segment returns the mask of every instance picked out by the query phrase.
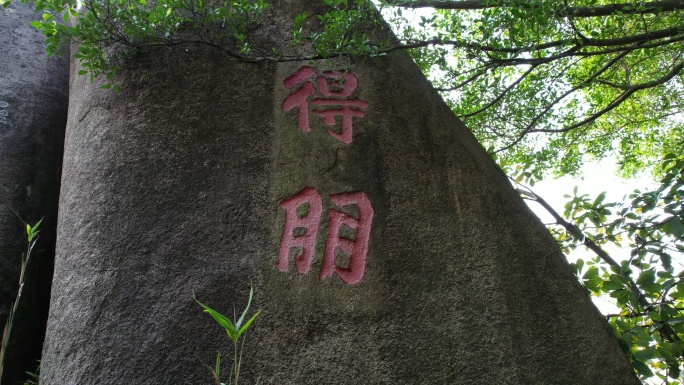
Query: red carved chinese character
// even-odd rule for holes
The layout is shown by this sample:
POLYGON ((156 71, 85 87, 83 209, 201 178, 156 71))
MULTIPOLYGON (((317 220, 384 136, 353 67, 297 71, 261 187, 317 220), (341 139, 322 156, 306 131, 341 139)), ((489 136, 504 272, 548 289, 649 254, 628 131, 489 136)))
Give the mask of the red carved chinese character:
MULTIPOLYGON (((346 144, 351 144, 353 132, 353 118, 360 118, 366 116, 362 110, 368 107, 368 102, 356 99, 339 99, 351 96, 358 86, 358 78, 350 72, 341 72, 325 71, 323 75, 316 78, 316 84, 321 95, 332 98, 318 98, 313 100, 314 106, 339 106, 339 108, 334 108, 312 111, 316 115, 323 118, 326 125, 332 127, 336 125, 335 116, 341 116, 341 131, 327 130, 330 135, 346 144)), ((287 97, 283 103, 282 110, 287 111, 298 108, 298 127, 307 134, 311 130, 309 120, 309 97, 313 96, 316 92, 311 78, 316 74, 312 67, 306 66, 301 68, 294 74, 285 79, 283 83, 287 88, 293 88, 299 84, 304 83, 301 87, 287 97)))
POLYGON ((340 134, 332 130, 328 130, 329 134, 344 143, 349 145, 352 141, 352 118, 357 117, 365 117, 365 112, 355 109, 351 107, 364 108, 368 106, 367 102, 360 100, 347 100, 325 99, 314 99, 313 104, 317 106, 322 106, 339 105, 343 107, 337 109, 323 110, 314 110, 313 113, 318 116, 323 117, 324 121, 327 126, 336 126, 335 116, 342 116, 342 128, 340 134))
POLYGON ((319 91, 325 96, 332 96, 347 97, 351 95, 358 85, 358 80, 356 76, 349 72, 345 72, 342 74, 331 71, 327 71, 322 74, 324 75, 317 78, 317 83, 319 91), (331 90, 330 86, 337 89, 340 90, 331 90), (325 79, 331 80, 333 82, 329 82, 325 79), (344 79, 341 83, 339 79, 344 79))
POLYGON ((374 212, 366 195, 362 192, 349 192, 345 193, 335 194, 330 197, 333 203, 338 206, 356 205, 358 209, 358 219, 336 210, 329 210, 330 224, 327 238, 320 280, 332 276, 334 272, 338 274, 344 283, 351 285, 358 283, 362 280, 365 271, 370 239, 371 226, 374 212), (338 248, 350 257, 348 267, 342 268, 336 265, 336 252, 338 248), (355 240, 340 237, 340 231, 343 226, 356 231, 355 240))
POLYGON ((322 202, 319 194, 313 187, 306 187, 300 192, 289 198, 282 201, 280 205, 285 211, 286 216, 282 234, 278 260, 276 264, 277 269, 282 272, 288 272, 289 256, 291 249, 301 249, 300 255, 295 254, 295 267, 300 274, 306 274, 310 270, 313 260, 315 245, 322 208, 322 202), (301 217, 298 213, 299 207, 305 204, 308 204, 307 214, 301 217), (294 234, 296 229, 303 229, 305 233, 296 235, 294 234))
MULTIPOLYGON (((298 126, 302 131, 306 133, 310 132, 309 119, 309 111, 308 98, 315 93, 315 91, 313 86, 309 81, 301 86, 298 90, 288 96, 283 103, 282 110, 285 111, 289 111, 294 108, 298 108, 298 126)), ((294 74, 284 80, 284 84, 287 88, 291 88, 305 81, 314 75, 314 71, 312 67, 304 66, 294 74)))
POLYGON ((305 66, 301 68, 295 73, 284 80, 284 84, 287 88, 291 88, 298 84, 302 83, 312 77, 315 73, 314 69, 309 66, 305 66))

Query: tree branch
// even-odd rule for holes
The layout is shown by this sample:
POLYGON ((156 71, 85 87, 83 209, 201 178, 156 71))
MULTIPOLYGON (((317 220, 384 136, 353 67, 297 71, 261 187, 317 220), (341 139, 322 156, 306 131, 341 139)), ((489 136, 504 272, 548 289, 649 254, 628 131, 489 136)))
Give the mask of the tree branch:
POLYGON ((503 90, 498 96, 484 106, 477 110, 460 116, 458 117, 466 118, 480 113, 488 109, 499 102, 508 92, 514 88, 526 78, 530 74, 536 69, 538 65, 532 65, 526 72, 521 75, 518 79, 503 90))
POLYGON ((653 81, 634 85, 626 89, 606 107, 575 124, 558 129, 533 129, 539 119, 563 99, 572 93, 584 87, 598 76, 604 72, 621 59, 626 56, 629 52, 623 52, 604 65, 603 67, 584 82, 573 87, 560 96, 555 100, 547 105, 545 109, 534 117, 533 119, 512 142, 503 147, 498 149, 490 154, 495 154, 509 149, 516 145, 527 135, 531 133, 560 133, 567 132, 592 123, 605 114, 616 108, 637 91, 658 86, 663 84, 670 80, 684 69, 684 60, 677 65, 667 74, 661 78, 653 81))
POLYGON ((605 80, 604 80, 599 79, 595 81, 600 84, 601 84, 614 88, 624 91, 628 90, 629 88, 629 86, 615 83, 605 80))
MULTIPOLYGON (((670 39, 657 41, 648 43, 651 39, 646 39, 638 41, 634 41, 634 44, 623 46, 618 45, 614 47, 596 51, 581 51, 582 45, 576 45, 565 51, 554 55, 541 58, 522 58, 518 57, 509 59, 497 59, 486 63, 487 65, 504 66, 530 65, 539 64, 543 64, 567 57, 586 57, 597 56, 626 51, 633 51, 639 49, 644 49, 660 47, 684 40, 684 35, 673 35, 670 39)), ((609 39, 613 41, 618 39, 609 39)))
POLYGON ((547 113, 557 104, 571 94, 578 90, 587 86, 591 82, 625 57, 631 52, 629 51, 624 51, 609 61, 602 67, 583 82, 571 88, 560 96, 555 100, 548 104, 546 108, 534 118, 526 128, 523 134, 529 133, 534 127, 541 117, 547 113))
POLYGON ((684 61, 681 61, 673 67, 671 71, 659 79, 649 82, 641 83, 630 87, 615 98, 609 105, 579 122, 569 126, 557 130, 549 129, 531 130, 527 132, 559 133, 569 131, 593 122, 603 115, 613 110, 621 104, 637 91, 655 87, 664 84, 676 76, 684 67, 684 61))
MULTIPOLYGON (((462 48, 485 52, 516 54, 536 51, 566 46, 579 47, 616 47, 645 42, 675 37, 684 32, 684 25, 664 29, 641 34, 627 36, 618 38, 604 39, 581 38, 565 39, 557 40, 530 46, 508 48, 491 46, 459 40, 453 40, 435 39, 416 41, 411 41, 395 45, 382 50, 383 53, 388 53, 392 51, 415 48, 420 48, 433 45, 446 46, 451 46, 455 48, 462 48)), ((667 41, 667 45, 672 42, 679 40, 667 41)))
MULTIPOLYGON (((610 265, 619 269, 622 267, 616 261, 590 238, 584 235, 581 229, 577 226, 567 221, 550 206, 546 201, 536 194, 526 186, 524 190, 518 187, 517 191, 525 198, 539 203, 549 214, 553 216, 557 224, 561 226, 578 239, 582 239, 584 245, 592 251, 604 261, 610 265)), ((626 285, 632 293, 636 296, 637 300, 644 311, 648 312, 654 309, 654 305, 650 303, 634 281, 629 276, 621 275, 627 281, 626 285)), ((680 341, 680 337, 672 328, 669 324, 663 322, 661 330, 661 335, 670 342, 680 341)), ((682 214, 684 210, 679 210, 678 215, 682 214)))
MULTIPOLYGON (((583 240, 583 245, 591 250, 605 262, 610 265, 620 269, 621 265, 615 260, 589 237, 585 235, 579 227, 567 221, 557 212, 543 199, 526 187, 526 191, 519 188, 517 191, 527 198, 540 204, 556 221, 556 223, 564 228, 577 239, 583 240)), ((648 300, 635 283, 627 276, 623 277, 628 280, 627 286, 637 298, 639 303, 644 310, 648 310, 653 306, 648 300)))
MULTIPOLYGON (((657 1, 646 3, 631 3, 600 5, 589 7, 573 7, 567 6, 559 7, 556 13, 558 16, 566 18, 589 17, 603 17, 613 15, 617 12, 628 15, 637 14, 651 14, 676 11, 684 8, 684 0, 671 0, 667 1, 657 1)), ((520 6, 530 8, 535 6, 530 1, 518 0, 520 1, 469 0, 465 1, 431 0, 387 0, 387 4, 405 8, 428 8, 452 10, 478 10, 490 8, 494 8, 520 6)))
MULTIPOLYGON (((631 313, 626 315, 620 314, 607 314, 605 315, 606 319, 613 318, 622 317, 627 318, 646 317, 650 316, 648 312, 637 312, 635 313, 631 313)), ((684 311, 684 307, 672 307, 671 309, 673 310, 680 311, 684 311)))
MULTIPOLYGON (((453 91, 459 89, 468 84, 476 80, 481 76, 485 75, 489 69, 486 67, 483 69, 476 70, 475 73, 465 80, 457 84, 447 88, 434 88, 438 91, 444 92, 449 91, 453 91)), ((454 77, 459 75, 453 75, 454 77)))

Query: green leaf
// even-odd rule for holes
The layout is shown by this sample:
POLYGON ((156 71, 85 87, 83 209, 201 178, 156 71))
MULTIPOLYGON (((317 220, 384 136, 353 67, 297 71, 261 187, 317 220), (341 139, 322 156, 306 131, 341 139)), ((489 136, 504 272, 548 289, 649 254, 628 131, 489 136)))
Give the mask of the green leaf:
POLYGON ((598 285, 598 284, 593 281, 589 280, 585 280, 587 281, 583 281, 584 286, 589 290, 595 293, 597 293, 601 291, 598 285))
POLYGON ((595 206, 596 206, 602 203, 606 196, 606 191, 602 192, 598 195, 593 204, 595 206))
POLYGON ((623 304, 627 302, 629 298, 630 292, 630 291, 625 289, 621 289, 619 290, 615 290, 610 293, 610 297, 615 298, 617 299, 619 304, 623 304))
POLYGON ((611 291, 624 289, 624 285, 620 283, 611 281, 605 281, 602 286, 605 291, 611 291))
POLYGON ((237 334, 238 338, 245 332, 261 312, 261 310, 258 311, 252 316, 240 329, 237 334))
POLYGON ((237 341, 237 337, 236 330, 233 324, 229 318, 219 313, 208 306, 202 303, 193 297, 194 300, 203 308, 205 312, 209 313, 215 321, 221 325, 226 331, 229 337, 235 342, 237 341))
POLYGON ((598 276, 598 269, 595 267, 590 267, 583 276, 582 278, 585 279, 590 279, 594 277, 598 276))
POLYGON ((646 293, 656 295, 661 291, 662 291, 662 285, 657 283, 652 283, 654 284, 646 284, 642 285, 642 288, 646 293))
POLYGON ((684 234, 684 226, 681 221, 679 217, 675 217, 669 221, 669 229, 672 235, 677 238, 681 238, 684 234))
POLYGON ((677 362, 676 362, 669 366, 669 377, 674 379, 678 379, 680 377, 681 371, 681 370, 677 362))
POLYGON ((28 242, 32 244, 34 243, 34 241, 37 237, 40 231, 38 230, 41 224, 43 219, 40 219, 32 228, 31 226, 27 224, 27 232, 28 242))
POLYGON ((658 312, 652 311, 650 312, 649 313, 649 317, 655 321, 661 322, 662 321, 662 317, 658 312))
POLYGON ((657 275, 660 278, 667 278, 665 279, 673 278, 673 275, 671 273, 664 271, 660 271, 662 272, 658 272, 657 275))
POLYGON ((656 277, 655 270, 653 269, 648 269, 650 270, 643 271, 639 276, 636 283, 639 285, 652 285, 655 281, 656 277))
POLYGON ((639 360, 647 360, 651 359, 655 357, 655 353, 652 348, 646 348, 648 349, 638 350, 632 355, 634 359, 639 360))
POLYGON ((675 349, 675 345, 668 343, 661 343, 658 347, 658 352, 667 360, 672 361, 670 360, 675 360, 677 356, 675 349))
POLYGON ((247 306, 246 307, 241 316, 235 325, 236 329, 239 329, 251 305, 252 300, 253 296, 253 288, 250 288, 250 292, 247 306))
POLYGON ((31 229, 31 233, 36 233, 38 230, 43 220, 43 218, 41 218, 31 229))

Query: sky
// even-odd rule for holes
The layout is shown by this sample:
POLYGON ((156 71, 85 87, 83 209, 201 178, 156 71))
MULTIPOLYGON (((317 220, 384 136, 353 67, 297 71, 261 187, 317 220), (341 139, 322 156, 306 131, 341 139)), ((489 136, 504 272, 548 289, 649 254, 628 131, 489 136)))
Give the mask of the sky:
MULTIPOLYGON (((605 202, 620 202, 635 189, 655 189, 656 183, 648 173, 643 173, 634 178, 626 179, 616 176, 617 168, 613 159, 607 158, 597 162, 587 163, 582 169, 579 177, 566 176, 556 179, 548 178, 536 183, 532 190, 554 207, 558 212, 563 213, 564 204, 570 199, 563 197, 564 194, 572 194, 573 187, 578 186, 578 194, 587 194, 592 197, 596 197, 602 192, 606 192, 605 202)), ((550 216, 537 204, 529 205, 545 223, 552 221, 550 216)))

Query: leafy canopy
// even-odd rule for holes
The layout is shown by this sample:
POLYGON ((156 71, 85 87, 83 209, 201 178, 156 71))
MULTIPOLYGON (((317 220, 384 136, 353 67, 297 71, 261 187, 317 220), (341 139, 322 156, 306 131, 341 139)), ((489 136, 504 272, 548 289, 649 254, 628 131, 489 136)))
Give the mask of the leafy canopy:
POLYGON ((570 265, 589 294, 611 297, 619 309, 615 314, 606 315, 617 336, 621 346, 630 359, 635 369, 643 379, 660 379, 665 384, 679 384, 684 353, 684 269, 681 262, 684 251, 684 156, 671 153, 658 165, 663 176, 659 187, 650 191, 633 191, 625 202, 606 202, 604 193, 595 198, 579 193, 577 188, 565 197, 569 199, 562 215, 554 211, 543 199, 524 189, 523 195, 540 204, 555 217, 556 223, 550 227, 561 248, 568 252, 583 246, 594 252, 595 257, 579 259, 570 265), (622 259, 614 256, 624 253, 626 257, 622 259))
POLYGON ((416 46, 413 56, 449 101, 456 114, 462 117, 480 140, 498 155, 499 162, 506 169, 518 164, 538 178, 549 171, 559 174, 575 174, 585 161, 615 155, 624 174, 629 175, 650 166, 667 153, 677 151, 673 144, 682 141, 681 113, 684 25, 684 1, 636 2, 615 5, 613 1, 585 0, 563 1, 550 0, 508 1, 483 0, 479 1, 389 1, 395 8, 388 13, 392 22, 401 24, 400 40, 407 46, 416 46), (400 5, 407 7, 438 7, 428 16, 422 16, 419 25, 408 23, 400 5))

